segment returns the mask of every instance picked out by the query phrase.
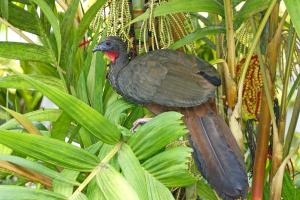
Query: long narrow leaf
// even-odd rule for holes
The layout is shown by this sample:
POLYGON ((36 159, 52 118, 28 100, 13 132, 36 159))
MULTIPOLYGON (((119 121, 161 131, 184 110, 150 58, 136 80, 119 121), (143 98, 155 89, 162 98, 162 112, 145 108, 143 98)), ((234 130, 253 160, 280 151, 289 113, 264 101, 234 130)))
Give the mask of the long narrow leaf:
POLYGON ((60 166, 75 170, 82 171, 90 171, 96 166, 99 161, 98 158, 84 150, 76 147, 70 144, 43 136, 29 135, 30 134, 11 132, 13 131, 0 130, 0 143, 5 145, 16 151, 41 160, 50 163, 60 166))
POLYGON ((106 1, 107 0, 97 0, 85 14, 81 21, 80 26, 79 24, 77 35, 75 41, 75 45, 78 45, 80 41, 83 37, 86 31, 90 25, 90 24, 98 12, 101 7, 103 6, 106 1))
MULTIPOLYGON (((24 90, 29 90, 33 89, 33 87, 25 81, 24 80, 24 79, 18 76, 14 75, 10 75, 10 76, 1 77, 0 80, 0 87, 3 88, 12 88, 24 90)), ((46 84, 54 87, 58 89, 63 91, 65 90, 61 80, 57 78, 51 76, 39 75, 30 74, 29 76, 36 80, 38 80, 46 84)))
MULTIPOLYGON (((8 6, 9 14, 9 18, 6 20, 15 27, 21 30, 32 33, 38 35, 39 35, 38 22, 36 18, 35 18, 33 14, 21 7, 16 5, 10 1, 9 0, 8 6)), ((2 17, 4 16, 2 12, 0 13, 2 17)), ((26 2, 24 1, 26 0, 22 0, 22 3, 26 2)), ((3 0, 1 0, 2 3, 3 0)), ((1 12, 1 8, 0 10, 1 12)))
POLYGON ((109 165, 105 166, 103 166, 103 168, 100 173, 97 174, 96 178, 98 186, 105 197, 106 200, 139 200, 138 196, 131 186, 130 185, 124 178, 124 177, 113 168, 109 165))
MULTIPOLYGON (((28 120, 33 121, 43 122, 44 121, 48 121, 53 122, 51 121, 56 121, 59 116, 61 115, 62 111, 58 109, 42 109, 38 110, 24 114, 24 115, 28 120)), ((0 126, 1 129, 12 129, 17 127, 19 123, 15 120, 17 119, 10 119, 10 120, 4 123, 0 126)))
POLYGON ((234 24, 236 30, 245 20, 254 15, 267 9, 270 3, 270 1, 268 0, 252 0, 250 1, 246 1, 241 10, 237 12, 237 13, 234 17, 234 24))
POLYGON ((89 132, 93 134, 102 141, 109 144, 116 144, 119 140, 120 136, 120 132, 115 125, 114 125, 106 119, 99 113, 86 104, 81 101, 73 96, 72 96, 57 89, 47 85, 39 81, 33 79, 25 75, 21 75, 26 81, 51 100, 82 126, 88 130, 89 132))
POLYGON ((16 119, 29 133, 37 135, 41 135, 41 133, 39 131, 32 123, 27 117, 21 114, 9 109, 2 106, 0 106, 0 107, 6 111, 16 119))
POLYGON ((0 42, 0 57, 12 59, 22 60, 33 61, 37 61, 41 62, 52 63, 51 55, 47 49, 42 46, 34 44, 21 43, 17 42, 0 42))
POLYGON ((175 49, 177 49, 185 45, 195 41, 199 39, 203 38, 209 35, 216 34, 220 34, 225 32, 225 28, 222 26, 210 26, 212 27, 207 27, 199 29, 194 32, 189 34, 181 39, 177 41, 168 48, 175 49))
POLYGON ((8 4, 8 0, 2 0, 0 3, 0 8, 2 15, 5 19, 8 19, 9 15, 8 4))
MULTIPOLYGON (((162 2, 159 6, 155 7, 153 15, 156 16, 160 16, 174 13, 183 12, 207 12, 222 15, 224 15, 224 11, 222 7, 217 1, 207 0, 191 0, 187 1, 177 0, 170 0, 170 1, 163 3, 162 2)), ((150 15, 149 14, 149 10, 146 10, 148 11, 144 13, 131 21, 131 24, 139 21, 147 19, 150 15)))
POLYGON ((53 29, 54 34, 56 41, 57 47, 58 61, 60 60, 61 48, 61 36, 60 29, 58 21, 58 19, 53 12, 47 3, 43 0, 31 0, 35 3, 40 7, 44 14, 46 16, 50 23, 53 29))
POLYGON ((136 133, 129 139, 128 143, 131 147, 135 154, 138 158, 140 160, 146 159, 158 152, 168 144, 186 134, 187 131, 181 119, 182 115, 180 113, 172 112, 166 112, 157 116, 148 122, 144 125, 137 128, 136 133))
POLYGON ((161 183, 152 176, 147 172, 145 171, 146 182, 148 190, 148 194, 151 194, 150 199, 153 200, 174 200, 174 198, 168 188, 161 183))
POLYGON ((185 147, 176 147, 163 152, 149 159, 141 165, 157 179, 165 185, 169 187, 174 187, 185 186, 190 185, 196 182, 196 178, 192 176, 188 169, 188 162, 192 159, 191 156, 192 149, 185 147))
POLYGON ((7 161, 31 170, 47 176, 53 179, 54 179, 67 183, 74 185, 79 185, 79 183, 66 177, 59 173, 40 164, 36 162, 31 161, 20 157, 5 155, 0 155, 0 160, 2 160, 7 161))
POLYGON ((284 0, 284 2, 285 4, 292 21, 298 36, 300 37, 300 18, 299 11, 300 5, 300 1, 294 0, 284 0))
POLYGON ((128 145, 124 144, 123 144, 118 154, 118 162, 126 179, 131 185, 137 193, 139 197, 140 200, 147 200, 149 199, 146 185, 146 180, 144 175, 144 171, 139 162, 132 151, 128 145))
POLYGON ((33 189, 17 186, 6 186, 2 185, 1 187, 0 185, 0 200, 32 200, 36 199, 45 200, 67 200, 67 198, 59 194, 45 190, 41 190, 33 189))

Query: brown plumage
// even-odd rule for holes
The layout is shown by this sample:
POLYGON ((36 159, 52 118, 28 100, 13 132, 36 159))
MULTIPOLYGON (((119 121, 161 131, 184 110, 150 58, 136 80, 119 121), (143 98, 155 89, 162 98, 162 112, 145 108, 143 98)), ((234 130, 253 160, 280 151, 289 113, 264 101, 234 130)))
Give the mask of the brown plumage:
POLYGON ((137 57, 130 61, 129 60, 125 43, 119 38, 114 36, 110 36, 96 47, 93 51, 102 51, 108 55, 112 61, 109 69, 108 78, 111 84, 116 91, 130 101, 147 106, 149 110, 156 114, 166 111, 173 110, 178 111, 184 114, 184 120, 190 133, 190 143, 194 150, 194 158, 199 170, 206 179, 223 199, 235 199, 240 197, 244 198, 247 192, 248 183, 242 156, 238 146, 229 128, 225 122, 216 112, 215 106, 212 102, 216 87, 220 85, 221 81, 217 72, 209 63, 190 55, 178 51, 168 50, 161 50, 153 51, 137 57))

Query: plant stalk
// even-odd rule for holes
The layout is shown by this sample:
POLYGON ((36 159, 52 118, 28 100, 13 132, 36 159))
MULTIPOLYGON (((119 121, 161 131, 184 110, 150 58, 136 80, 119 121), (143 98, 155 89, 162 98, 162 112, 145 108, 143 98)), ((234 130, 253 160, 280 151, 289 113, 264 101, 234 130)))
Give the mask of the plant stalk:
POLYGON ((34 43, 30 38, 26 36, 23 32, 12 25, 7 21, 4 19, 0 17, 0 23, 4 23, 3 24, 8 27, 16 33, 23 39, 27 42, 30 43, 34 43))
POLYGON ((76 200, 76 198, 81 192, 88 184, 103 168, 114 156, 120 149, 122 145, 122 142, 117 143, 114 147, 103 159, 94 169, 88 176, 79 186, 76 190, 69 198, 69 200, 76 200))
POLYGON ((284 142, 284 136, 286 124, 286 115, 288 103, 287 100, 288 87, 291 73, 292 71, 292 69, 291 64, 292 66, 294 47, 295 49, 296 37, 297 35, 293 28, 292 35, 292 39, 290 42, 289 47, 288 56, 285 73, 283 86, 281 102, 281 108, 279 126, 279 134, 280 140, 283 144, 284 142))
POLYGON ((233 79, 235 78, 236 71, 235 68, 235 44, 234 37, 233 20, 234 22, 233 17, 232 0, 224 0, 225 16, 226 31, 227 47, 227 61, 229 68, 230 74, 233 79))
POLYGON ((283 156, 286 157, 288 154, 291 146, 292 140, 294 136, 296 126, 299 118, 300 106, 300 87, 298 87, 298 90, 294 105, 293 110, 293 111, 290 124, 288 130, 286 139, 284 148, 284 152, 283 156))

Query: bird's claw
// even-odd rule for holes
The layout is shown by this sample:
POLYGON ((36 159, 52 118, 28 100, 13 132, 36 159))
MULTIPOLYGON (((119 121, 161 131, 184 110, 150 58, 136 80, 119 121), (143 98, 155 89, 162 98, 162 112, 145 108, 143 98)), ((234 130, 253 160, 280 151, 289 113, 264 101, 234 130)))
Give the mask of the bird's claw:
POLYGON ((139 118, 141 119, 137 119, 133 124, 131 129, 130 130, 131 132, 135 132, 135 129, 139 126, 144 124, 151 120, 153 118, 139 118))

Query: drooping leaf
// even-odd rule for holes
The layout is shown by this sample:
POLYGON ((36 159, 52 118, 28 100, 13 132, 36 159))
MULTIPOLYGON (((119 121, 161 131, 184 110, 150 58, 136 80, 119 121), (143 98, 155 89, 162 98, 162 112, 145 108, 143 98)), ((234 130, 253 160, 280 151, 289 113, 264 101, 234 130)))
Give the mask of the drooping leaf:
POLYGON ((195 41, 199 39, 203 38, 209 35, 216 34, 224 33, 225 31, 225 27, 221 26, 209 26, 211 27, 207 27, 199 29, 194 32, 189 34, 177 41, 168 48, 175 49, 177 49, 185 45, 195 41))
POLYGON ((97 157, 89 153, 82 149, 76 147, 70 144, 57 140, 43 136, 31 135, 23 133, 17 133, 12 131, 0 130, 0 143, 5 145, 16 151, 46 162, 50 163, 70 169, 81 171, 90 171, 96 166, 99 161, 97 157))
POLYGON ((36 189, 32 189, 24 187, 18 186, 12 186, 0 185, 0 200, 31 200, 35 199, 52 200, 66 200, 68 199, 64 196, 47 190, 36 189))
MULTIPOLYGON (((159 6, 155 7, 153 15, 156 16, 160 16, 174 13, 183 12, 207 12, 222 15, 223 17, 224 13, 224 11, 223 6, 216 2, 218 1, 204 0, 191 0, 187 1, 177 0, 170 0, 170 1, 162 3, 159 6)), ((139 21, 147 19, 150 15, 149 16, 149 11, 148 11, 137 17, 130 22, 131 24, 139 21)))
POLYGON ((6 111, 16 119, 28 132, 32 134, 38 135, 42 134, 39 131, 32 123, 27 117, 21 114, 9 109, 2 106, 0 106, 0 107, 6 111))
POLYGON ((242 8, 240 9, 234 17, 234 24, 236 30, 245 20, 254 15, 267 9, 270 3, 270 0, 252 0, 250 1, 246 1, 242 8))
POLYGON ((51 55, 47 49, 42 46, 34 44, 23 43, 15 42, 0 42, 0 57, 12 59, 22 60, 33 61, 52 63, 51 55))
POLYGON ((99 113, 86 104, 74 97, 55 88, 42 83, 42 82, 33 79, 25 75, 21 75, 24 79, 26 81, 51 100, 82 126, 95 136, 104 142, 110 144, 116 144, 119 140, 120 136, 120 132, 115 125, 114 125, 106 119, 99 113))
POLYGON ((137 193, 134 190, 129 183, 125 180, 123 176, 112 167, 109 165, 104 165, 102 169, 96 176, 97 184, 100 189, 106 200, 139 200, 137 193))
MULTIPOLYGON (((38 110, 24 114, 25 117, 31 121, 36 121, 40 122, 47 121, 53 122, 51 121, 56 121, 59 116, 61 115, 62 111, 58 109, 41 109, 39 110, 38 110)), ((12 129, 17 127, 19 123, 14 119, 11 119, 1 125, 0 128, 3 129, 12 129)))
POLYGON ((7 162, 13 163, 22 167, 26 168, 44 175, 49 177, 53 179, 59 180, 59 181, 73 185, 79 185, 79 183, 74 180, 68 178, 59 173, 40 164, 36 162, 25 159, 20 157, 5 155, 0 155, 0 160, 9 161, 7 162))

